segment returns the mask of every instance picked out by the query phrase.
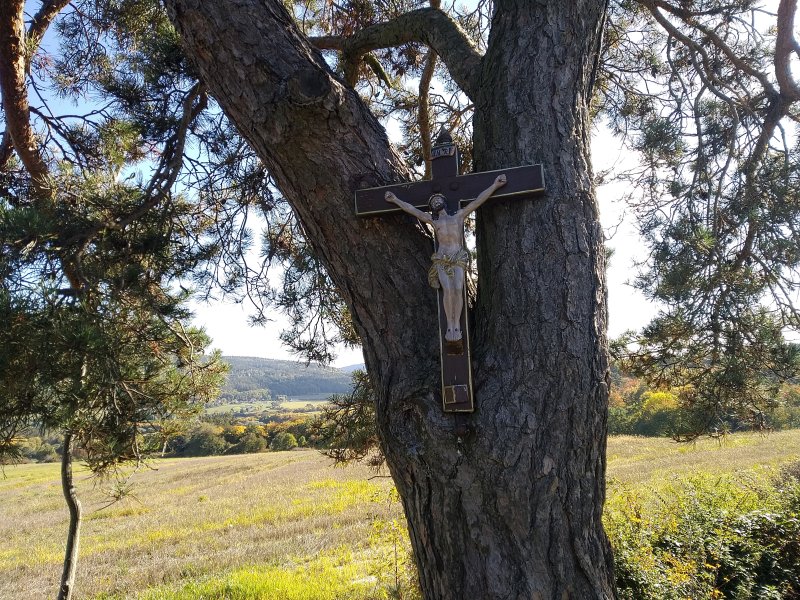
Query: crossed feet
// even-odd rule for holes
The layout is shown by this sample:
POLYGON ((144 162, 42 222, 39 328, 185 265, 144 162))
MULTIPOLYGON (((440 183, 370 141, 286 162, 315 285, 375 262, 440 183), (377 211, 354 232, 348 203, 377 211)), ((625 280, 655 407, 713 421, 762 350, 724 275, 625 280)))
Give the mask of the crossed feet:
POLYGON ((445 334, 445 340, 447 341, 454 342, 462 339, 462 332, 460 327, 448 327, 445 334))

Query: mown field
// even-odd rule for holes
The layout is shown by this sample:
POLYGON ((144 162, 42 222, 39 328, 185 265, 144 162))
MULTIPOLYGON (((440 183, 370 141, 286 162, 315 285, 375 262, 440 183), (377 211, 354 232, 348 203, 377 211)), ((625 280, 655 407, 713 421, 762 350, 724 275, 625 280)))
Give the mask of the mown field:
MULTIPOLYGON (((254 402, 223 403, 210 406, 205 409, 205 413, 214 415, 228 413, 249 413, 253 414, 272 411, 276 410, 274 403, 265 401, 252 401, 254 402)), ((307 394, 306 396, 281 402, 277 410, 288 411, 307 411, 309 403, 318 410, 328 401, 330 394, 319 394, 315 395, 307 394)))
MULTIPOLYGON (((329 460, 312 449, 278 453, 156 461, 132 475, 133 496, 105 508, 107 483, 98 482, 79 471, 79 489, 86 511, 79 567, 78 597, 83 599, 138 598, 149 600, 255 598, 296 599, 383 598, 396 583, 407 585, 408 574, 403 561, 406 544, 400 509, 388 478, 376 478, 364 467, 333 468, 329 460)), ((61 496, 57 464, 8 466, 0 483, 0 598, 20 600, 56 597, 68 515, 61 496)), ((710 439, 683 446, 665 439, 618 437, 609 439, 609 506, 633 490, 645 490, 697 472, 718 476, 731 473, 746 479, 800 461, 800 430, 761 435, 731 435, 721 443, 710 439)))

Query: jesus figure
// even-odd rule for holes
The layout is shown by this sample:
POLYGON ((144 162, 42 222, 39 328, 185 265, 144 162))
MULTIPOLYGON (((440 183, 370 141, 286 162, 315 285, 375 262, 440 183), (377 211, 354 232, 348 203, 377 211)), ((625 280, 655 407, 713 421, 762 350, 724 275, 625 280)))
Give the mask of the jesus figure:
POLYGON ((396 205, 401 209, 433 227, 436 240, 436 250, 432 257, 432 264, 428 276, 429 284, 435 288, 441 287, 443 294, 443 303, 447 324, 445 340, 449 342, 456 342, 462 339, 460 319, 463 308, 463 292, 468 255, 464 242, 464 222, 467 216, 478 208, 498 189, 506 184, 507 180, 505 174, 500 174, 495 180, 492 185, 478 195, 475 200, 451 214, 446 210, 447 204, 445 196, 437 193, 431 196, 429 203, 431 214, 422 211, 410 204, 401 200, 391 192, 386 192, 385 200, 396 205))

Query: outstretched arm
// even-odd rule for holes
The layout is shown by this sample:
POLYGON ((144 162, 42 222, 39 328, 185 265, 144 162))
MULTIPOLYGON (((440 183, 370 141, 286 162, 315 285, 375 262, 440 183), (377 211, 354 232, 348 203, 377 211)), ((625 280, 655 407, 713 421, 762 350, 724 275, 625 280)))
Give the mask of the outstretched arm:
POLYGON ((426 223, 432 224, 433 222, 431 215, 418 209, 412 205, 401 200, 393 193, 389 191, 387 191, 384 196, 386 201, 395 204, 403 211, 416 217, 426 223))
POLYGON ((479 196, 465 207, 459 211, 460 216, 465 217, 478 208, 498 189, 507 184, 507 179, 505 174, 500 174, 495 180, 491 186, 479 194, 479 196))

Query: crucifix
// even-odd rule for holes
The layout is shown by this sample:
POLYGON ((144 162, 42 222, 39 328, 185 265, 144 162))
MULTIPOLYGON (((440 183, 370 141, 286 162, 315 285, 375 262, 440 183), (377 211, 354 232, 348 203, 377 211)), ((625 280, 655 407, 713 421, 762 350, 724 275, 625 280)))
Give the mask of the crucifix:
POLYGON ((541 165, 524 166, 488 172, 459 175, 459 153, 449 134, 443 130, 431 152, 432 180, 357 190, 355 194, 356 215, 367 216, 403 211, 434 227, 436 245, 428 278, 431 287, 437 290, 441 360, 442 401, 444 412, 474 412, 472 386, 466 290, 464 282, 469 256, 464 245, 464 218, 486 202, 512 197, 529 197, 544 192, 543 172, 541 165))

